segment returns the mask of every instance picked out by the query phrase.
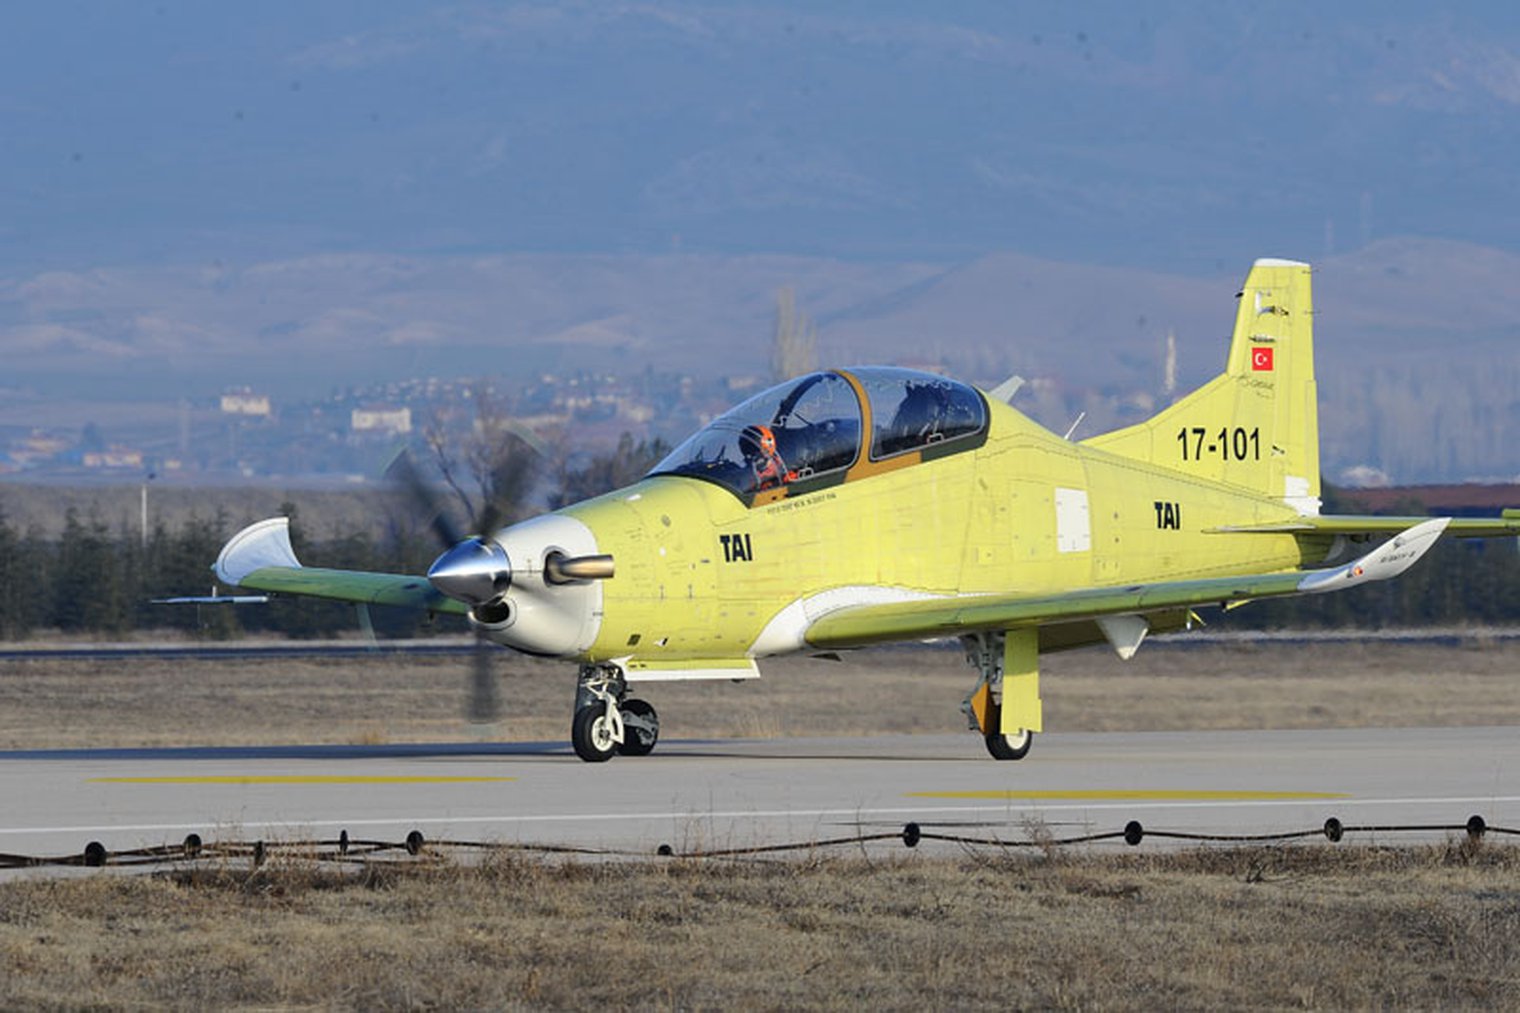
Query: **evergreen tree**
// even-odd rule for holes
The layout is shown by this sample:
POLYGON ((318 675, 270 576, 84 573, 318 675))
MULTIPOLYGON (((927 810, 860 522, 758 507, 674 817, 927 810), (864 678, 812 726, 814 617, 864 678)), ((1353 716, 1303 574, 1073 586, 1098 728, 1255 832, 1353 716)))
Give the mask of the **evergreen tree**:
POLYGON ((21 567, 21 540, 10 524, 2 508, 0 508, 0 638, 14 639, 24 636, 31 631, 28 616, 29 610, 25 603, 26 590, 21 567))

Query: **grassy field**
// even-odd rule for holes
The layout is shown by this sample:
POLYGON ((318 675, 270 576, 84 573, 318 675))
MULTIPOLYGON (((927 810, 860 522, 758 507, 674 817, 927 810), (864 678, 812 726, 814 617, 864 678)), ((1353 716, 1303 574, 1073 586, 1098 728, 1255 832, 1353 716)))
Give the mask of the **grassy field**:
MULTIPOLYGON (((502 653, 498 655, 506 713, 496 726, 473 728, 462 718, 467 675, 465 658, 383 655, 324 659, 166 660, 159 658, 0 661, 0 749, 211 744, 366 743, 567 738, 575 682, 573 666, 502 653)), ((1059 654, 1044 659, 1043 690, 1048 730, 1146 730, 1520 724, 1520 641, 1473 641, 1464 646, 1371 642, 1294 645, 1156 643, 1125 664, 1104 650, 1059 654)), ((947 732, 966 728, 957 707, 975 680, 957 648, 950 646, 856 652, 841 662, 796 658, 762 662, 763 679, 745 683, 656 684, 640 691, 661 711, 662 734, 673 738, 947 732)))
POLYGON ((419 865, 338 872, 297 864, 251 872, 222 869, 172 875, 31 881, 0 886, 0 1007, 151 1008, 835 1008, 926 1009, 1516 1008, 1520 1001, 1520 848, 1463 844, 1429 848, 1335 850, 1328 846, 1122 856, 980 854, 956 860, 827 860, 774 863, 561 864, 498 856, 477 867, 419 865))
MULTIPOLYGON (((329 866, 283 855, 255 872, 242 863, 147 875, 37 876, 0 882, 0 1008, 845 1008, 1520 1008, 1520 846, 1496 839, 1393 849, 1305 844, 1282 847, 1099 855, 1077 850, 976 850, 948 860, 908 853, 882 861, 810 855, 784 861, 563 862, 502 853, 467 866, 425 856, 399 865, 329 866)), ((378 657, 323 659, 0 661, 0 747, 565 739, 574 679, 567 667, 501 655, 506 719, 484 730, 462 720, 466 659, 378 657)), ((1520 724, 1520 644, 1475 640, 1469 644, 1149 645, 1129 664, 1097 651, 1049 657, 1044 684, 1048 728, 1078 730, 1520 724)), ((972 676, 953 648, 862 652, 841 663, 804 659, 768 664, 759 683, 651 686, 667 736, 942 732, 965 727, 956 708, 972 676)))

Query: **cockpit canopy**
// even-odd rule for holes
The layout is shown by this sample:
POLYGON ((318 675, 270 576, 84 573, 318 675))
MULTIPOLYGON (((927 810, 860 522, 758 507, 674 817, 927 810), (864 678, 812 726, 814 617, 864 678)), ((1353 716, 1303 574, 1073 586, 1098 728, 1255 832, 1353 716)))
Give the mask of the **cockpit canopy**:
POLYGON ((870 367, 839 371, 816 372, 766 390, 723 414, 682 443, 655 467, 650 474, 684 475, 708 480, 726 487, 748 503, 768 490, 807 492, 854 477, 858 464, 882 461, 908 453, 971 448, 985 436, 987 412, 984 400, 972 387, 944 377, 895 367, 870 367), (862 448, 862 434, 869 423, 869 447, 862 448))

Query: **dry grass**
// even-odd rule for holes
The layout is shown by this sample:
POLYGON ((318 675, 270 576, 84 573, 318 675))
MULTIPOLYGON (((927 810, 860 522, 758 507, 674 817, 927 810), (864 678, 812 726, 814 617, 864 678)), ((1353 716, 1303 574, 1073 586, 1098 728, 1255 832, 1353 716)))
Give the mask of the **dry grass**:
MULTIPOLYGON (((414 1007, 1053 1008, 1520 1008, 1520 847, 1461 843, 1389 850, 1321 845, 1186 852, 977 851, 949 861, 913 853, 878 861, 811 856, 782 862, 559 863, 500 852, 471 867, 440 860, 336 869, 284 857, 255 872, 238 863, 192 872, 135 876, 112 873, 0 881, 0 1008, 414 1007)), ((464 659, 379 657, 320 660, 0 661, 0 748, 215 743, 446 741, 481 735, 461 720, 464 659)), ((1127 666, 1098 651, 1047 658, 1046 721, 1058 729, 1164 729, 1436 724, 1520 724, 1520 645, 1502 642, 1457 648, 1372 643, 1309 646, 1150 646, 1127 666)), ((950 648, 863 652, 840 664, 802 659, 769 664, 760 683, 650 686, 669 736, 939 732, 963 727, 956 707, 972 678, 950 648)), ((502 656, 509 716, 491 737, 564 739, 575 677, 569 667, 502 656)))
POLYGON ((839 1008, 1516 1008, 1520 996, 1520 849, 1461 844, 1400 850, 1300 848, 1091 857, 990 852, 957 860, 821 860, 785 863, 556 864, 502 854, 475 868, 444 864, 334 871, 310 866, 10 883, 0 886, 0 1000, 4 1007, 274 1007, 839 1008))
MULTIPOLYGON (((499 659, 507 717, 490 729, 471 728, 462 718, 467 662, 463 657, 348 657, 325 659, 164 660, 160 658, 0 661, 0 749, 207 744, 379 743, 428 741, 566 739, 574 687, 574 667, 502 653, 499 659)), ((1146 730, 1520 724, 1520 641, 1476 641, 1464 647, 1367 642, 1312 645, 1149 645, 1127 664, 1102 650, 1047 657, 1043 683, 1047 728, 1054 730, 1146 730)), ((797 658, 763 662, 764 679, 748 683, 656 684, 639 690, 660 710, 663 734, 673 738, 948 732, 965 728, 957 706, 974 681, 958 650, 950 646, 857 652, 842 662, 797 658)))

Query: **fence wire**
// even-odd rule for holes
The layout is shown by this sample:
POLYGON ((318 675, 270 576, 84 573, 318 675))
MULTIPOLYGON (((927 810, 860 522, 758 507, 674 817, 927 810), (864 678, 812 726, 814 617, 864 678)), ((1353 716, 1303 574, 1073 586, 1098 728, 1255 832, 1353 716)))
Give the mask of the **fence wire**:
POLYGON ((205 841, 192 832, 180 843, 113 851, 93 840, 79 853, 57 856, 0 853, 0 869, 51 867, 127 867, 244 862, 257 869, 276 855, 321 863, 361 863, 435 858, 454 853, 510 852, 616 858, 655 857, 678 859, 718 859, 804 851, 815 852, 896 840, 909 850, 924 842, 952 843, 965 847, 1003 849, 1064 847, 1121 840, 1134 848, 1147 839, 1226 844, 1271 844, 1319 837, 1336 844, 1350 834, 1461 833, 1475 843, 1489 835, 1520 836, 1520 829, 1490 826, 1477 814, 1460 824, 1346 824, 1332 816, 1317 828, 1258 834, 1217 834, 1147 829, 1138 821, 1129 821, 1122 829, 1063 837, 1029 834, 1025 839, 940 833, 909 821, 900 830, 736 848, 680 850, 662 843, 654 851, 535 843, 444 840, 430 842, 416 829, 400 841, 351 838, 346 830, 334 839, 306 840, 205 841))

